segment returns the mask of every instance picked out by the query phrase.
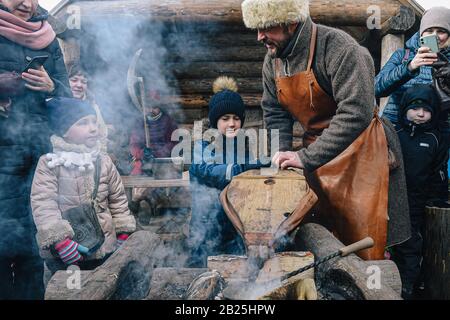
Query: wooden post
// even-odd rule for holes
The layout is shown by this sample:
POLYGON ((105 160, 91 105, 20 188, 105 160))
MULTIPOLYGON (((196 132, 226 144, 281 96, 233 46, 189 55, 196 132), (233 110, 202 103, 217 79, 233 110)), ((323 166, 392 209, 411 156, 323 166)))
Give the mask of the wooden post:
MULTIPOLYGON (((387 34, 382 38, 381 68, 382 68, 396 50, 404 47, 404 34, 387 34)), ((380 103, 380 111, 382 112, 388 101, 388 97, 384 98, 381 98, 380 103)))
POLYGON ((427 298, 449 300, 450 298, 450 213, 450 209, 432 207, 426 209, 426 223, 424 239, 424 258, 423 262, 424 266, 426 294, 427 298))
POLYGON ((67 66, 75 62, 81 61, 80 60, 80 42, 78 38, 71 37, 66 39, 62 39, 58 38, 64 58, 65 65, 67 66))

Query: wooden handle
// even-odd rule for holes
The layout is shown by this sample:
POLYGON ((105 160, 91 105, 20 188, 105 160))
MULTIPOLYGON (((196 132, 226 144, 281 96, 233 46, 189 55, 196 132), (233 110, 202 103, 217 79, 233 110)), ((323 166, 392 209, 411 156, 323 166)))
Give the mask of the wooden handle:
POLYGON ((373 247, 374 243, 374 241, 371 237, 367 237, 355 243, 354 243, 339 250, 340 253, 342 257, 344 257, 350 254, 355 252, 373 247))

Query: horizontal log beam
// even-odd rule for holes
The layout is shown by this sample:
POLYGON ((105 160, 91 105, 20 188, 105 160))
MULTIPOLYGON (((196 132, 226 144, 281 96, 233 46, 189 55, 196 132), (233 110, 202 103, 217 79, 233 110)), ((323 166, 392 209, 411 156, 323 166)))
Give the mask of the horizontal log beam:
MULTIPOLYGON (((168 22, 193 22, 200 23, 205 22, 209 23, 213 22, 234 25, 239 24, 243 25, 241 9, 241 0, 168 0, 164 1, 154 0, 145 1, 133 0, 124 0, 120 1, 82 1, 74 3, 81 9, 82 21, 89 21, 112 17, 118 17, 168 22)), ((311 16, 314 22, 331 25, 366 25, 368 19, 372 13, 368 12, 368 8, 374 5, 381 8, 381 23, 396 15, 400 9, 400 5, 397 1, 383 0, 342 0, 338 1, 322 0, 311 0, 310 7, 311 16)), ((56 15, 61 18, 66 13, 63 9, 56 15)))
POLYGON ((125 188, 133 188, 131 187, 140 188, 167 188, 180 187, 189 188, 189 176, 188 172, 183 174, 183 179, 159 180, 155 180, 154 178, 143 176, 122 176, 122 182, 125 188))
POLYGON ((240 30, 238 37, 236 33, 226 29, 226 33, 222 28, 218 29, 214 29, 204 30, 201 35, 200 39, 197 27, 194 31, 190 30, 184 31, 177 28, 176 32, 170 32, 167 36, 167 47, 176 50, 183 51, 184 54, 190 54, 191 49, 207 47, 215 47, 221 50, 232 47, 251 46, 265 49, 261 43, 257 41, 257 34, 251 30, 240 30), (185 49, 189 47, 189 51, 185 49))
POLYGON ((382 24, 380 33, 382 37, 383 36, 389 33, 396 34, 400 34, 404 33, 413 27, 416 20, 415 12, 410 8, 403 6, 401 6, 400 10, 397 15, 393 16, 386 21, 382 24))
MULTIPOLYGON (((209 100, 211 97, 212 93, 203 95, 195 94, 174 96, 167 98, 167 102, 170 104, 180 105, 183 109, 198 109, 207 108, 209 100)), ((246 107, 254 108, 258 108, 260 107, 262 95, 260 94, 244 93, 240 93, 246 107)))
MULTIPOLYGON (((207 94, 212 95, 212 84, 215 79, 181 79, 181 80, 169 83, 169 87, 178 88, 181 94, 185 95, 194 94, 207 94)), ((262 94, 263 91, 261 78, 235 78, 239 88, 239 92, 242 93, 262 94)))
POLYGON ((211 86, 214 79, 220 76, 227 76, 237 78, 237 77, 246 78, 261 78, 262 70, 262 61, 260 62, 204 62, 178 63, 168 64, 167 68, 172 71, 173 75, 179 80, 184 79, 211 79, 211 86))
MULTIPOLYGON (((176 47, 168 53, 167 57, 169 61, 180 62, 186 61, 187 62, 223 62, 227 61, 246 62, 258 62, 259 75, 261 74, 261 70, 264 58, 267 51, 261 43, 259 46, 234 46, 230 44, 227 47, 199 46, 190 47, 188 51, 186 48, 178 48, 176 47)), ((239 36, 236 40, 241 41, 240 45, 245 45, 246 43, 239 36)), ((215 46, 217 43, 211 43, 211 45, 215 46)))

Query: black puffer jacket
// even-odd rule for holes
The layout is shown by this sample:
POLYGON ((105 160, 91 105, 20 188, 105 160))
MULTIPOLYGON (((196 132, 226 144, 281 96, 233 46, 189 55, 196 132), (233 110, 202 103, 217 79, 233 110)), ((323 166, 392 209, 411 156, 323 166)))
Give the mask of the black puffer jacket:
MULTIPOLYGON (((0 72, 16 71, 21 74, 31 58, 40 55, 50 55, 43 66, 55 84, 55 89, 51 95, 26 89, 26 93, 21 96, 12 99, 12 103, 8 117, 0 117, 0 256, 20 254, 26 254, 32 249, 30 244, 34 242, 34 227, 29 206, 30 191, 32 175, 40 155, 47 152, 49 148, 49 133, 45 103, 46 98, 53 96, 71 96, 67 74, 59 44, 56 39, 47 47, 41 50, 32 50, 0 36, 0 72)), ((47 18, 48 14, 42 10, 32 20, 42 20, 47 18)), ((0 6, 0 10, 6 10, 5 8, 0 6)))
MULTIPOLYGON (((422 216, 427 200, 434 198, 436 192, 439 187, 439 181, 435 181, 434 177, 442 176, 437 173, 446 159, 447 149, 446 144, 441 142, 441 135, 438 129, 438 117, 439 103, 434 90, 430 85, 416 85, 406 91, 401 102, 399 113, 399 119, 401 128, 398 133, 401 144, 404 160, 408 196, 408 200, 412 217, 417 217, 422 216), (431 109, 432 115, 430 122, 418 125, 406 119, 406 114, 408 110, 421 105, 415 105, 411 103, 419 99, 431 109)), ((443 179, 447 179, 444 175, 443 179)))

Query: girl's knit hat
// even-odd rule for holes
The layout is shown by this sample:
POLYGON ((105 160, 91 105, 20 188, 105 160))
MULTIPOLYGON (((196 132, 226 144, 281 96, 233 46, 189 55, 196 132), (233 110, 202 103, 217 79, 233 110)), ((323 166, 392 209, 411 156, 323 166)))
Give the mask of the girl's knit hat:
POLYGON ((208 116, 211 128, 217 128, 217 123, 220 117, 226 114, 235 114, 241 119, 241 127, 245 120, 245 106, 241 96, 237 93, 238 89, 236 81, 232 78, 223 76, 216 79, 213 84, 213 92, 215 93, 209 101, 209 112, 208 116))
POLYGON ((69 130, 69 128, 79 120, 89 115, 96 115, 94 108, 90 104, 90 103, 79 99, 63 97, 59 97, 51 99, 47 103, 48 115, 49 121, 49 125, 53 132, 57 135, 61 137, 69 130))

